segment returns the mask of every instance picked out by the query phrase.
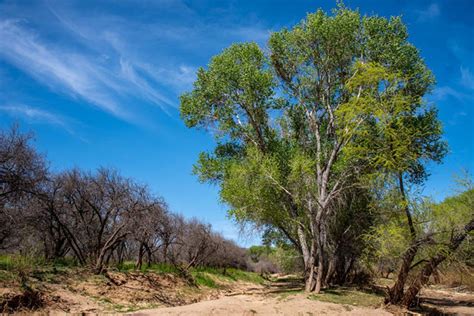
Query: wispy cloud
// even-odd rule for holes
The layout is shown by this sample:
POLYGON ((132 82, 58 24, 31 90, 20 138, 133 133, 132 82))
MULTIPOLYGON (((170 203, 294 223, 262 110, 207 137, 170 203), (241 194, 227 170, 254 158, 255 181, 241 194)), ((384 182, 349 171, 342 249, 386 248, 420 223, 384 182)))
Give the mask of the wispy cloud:
POLYGON ((472 72, 471 72, 469 68, 463 67, 461 65, 460 69, 461 73, 461 84, 465 87, 471 90, 474 90, 474 76, 472 72))
POLYGON ((154 89, 148 81, 138 74, 137 70, 131 61, 125 60, 124 58, 120 58, 120 64, 121 74, 124 79, 136 86, 144 98, 148 99, 150 101, 158 104, 162 103, 171 104, 171 101, 167 98, 161 95, 155 87, 154 89))
POLYGON ((18 118, 22 118, 34 123, 41 123, 53 125, 60 127, 66 131, 71 134, 75 134, 68 121, 68 120, 61 116, 48 111, 24 105, 17 105, 4 105, 0 106, 0 111, 7 113, 13 117, 18 118))
POLYGON ((182 1, 161 0, 144 10, 140 10, 141 3, 124 2, 123 6, 141 13, 128 15, 128 11, 112 11, 100 5, 85 15, 84 8, 78 9, 74 2, 55 2, 40 6, 23 7, 17 5, 7 6, 0 16, 0 58, 19 69, 55 92, 65 94, 82 103, 88 103, 124 120, 135 122, 140 121, 140 113, 148 112, 141 108, 150 105, 158 107, 166 112, 178 104, 178 95, 192 86, 197 66, 232 42, 253 40, 261 43, 265 42, 269 34, 268 28, 254 21, 228 21, 221 11, 205 19, 182 1), (155 10, 156 14, 151 15, 148 10, 155 10))
POLYGON ((182 91, 190 88, 196 77, 197 68, 192 66, 182 65, 177 66, 173 68, 157 67, 147 63, 135 65, 137 67, 151 77, 156 81, 168 86, 173 87, 177 91, 182 91))
POLYGON ((125 116, 109 92, 111 90, 120 91, 120 85, 109 71, 98 64, 92 64, 90 59, 76 53, 50 47, 41 41, 40 37, 23 27, 20 20, 5 20, 0 23, 0 56, 24 71, 42 83, 54 89, 60 88, 64 91, 83 98, 87 101, 98 106, 111 113, 120 117, 125 116))
POLYGON ((472 96, 466 93, 459 91, 460 90, 449 86, 442 86, 438 87, 433 91, 432 96, 436 101, 444 100, 447 98, 451 97, 456 99, 459 101, 464 101, 467 99, 472 98, 472 96))
POLYGON ((474 99, 474 76, 470 69, 466 67, 460 66, 460 76, 454 81, 452 85, 446 85, 437 87, 432 93, 432 97, 437 101, 444 100, 448 98, 453 98, 460 102, 470 101, 474 99))
POLYGON ((431 3, 427 8, 422 10, 418 10, 418 21, 422 22, 433 19, 439 16, 441 12, 440 9, 439 5, 436 3, 431 3))
POLYGON ((131 62, 120 58, 118 67, 106 55, 89 53, 84 50, 80 52, 52 45, 43 40, 39 35, 25 27, 21 20, 5 20, 0 22, 0 57, 27 73, 38 81, 56 91, 61 91, 74 97, 78 97, 86 102, 94 105, 122 119, 131 120, 131 109, 126 107, 126 97, 141 98, 150 103, 165 109, 173 103, 164 96, 145 79, 138 74, 131 62))

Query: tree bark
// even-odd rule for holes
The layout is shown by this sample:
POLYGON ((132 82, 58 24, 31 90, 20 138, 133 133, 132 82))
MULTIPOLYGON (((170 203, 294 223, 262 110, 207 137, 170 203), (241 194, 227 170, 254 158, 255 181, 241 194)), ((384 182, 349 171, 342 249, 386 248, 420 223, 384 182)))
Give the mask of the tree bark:
POLYGON ((404 187, 403 179, 403 175, 400 173, 398 174, 399 186, 400 192, 405 204, 404 209, 406 215, 411 236, 413 240, 415 240, 417 235, 416 236, 416 231, 414 226, 413 221, 408 205, 408 199, 407 199, 404 187))
POLYGON ((125 226, 126 225, 122 224, 116 230, 109 238, 105 243, 101 249, 96 261, 95 271, 96 269, 96 274, 100 274, 103 272, 105 253, 111 248, 121 239, 126 236, 126 234, 118 235, 125 226))
POLYGON ((453 237, 449 246, 448 249, 443 249, 436 255, 430 258, 428 262, 424 266, 415 279, 403 297, 401 301, 402 305, 409 307, 414 305, 417 296, 422 287, 428 283, 430 277, 433 273, 439 264, 443 262, 446 258, 456 250, 464 240, 470 231, 474 230, 474 219, 472 219, 464 228, 462 232, 453 237))
POLYGON ((429 236, 425 238, 420 240, 415 240, 411 245, 405 252, 402 257, 402 264, 399 271, 396 282, 393 286, 389 291, 385 303, 398 304, 401 300, 403 296, 405 284, 414 259, 420 246, 431 238, 429 236))
POLYGON ((143 257, 144 249, 143 243, 141 243, 139 247, 138 255, 137 260, 135 267, 137 270, 141 270, 142 265, 143 261, 143 257))
POLYGON ((317 244, 318 262, 318 268, 316 280, 316 284, 314 290, 315 294, 319 294, 324 284, 323 283, 325 279, 326 265, 325 266, 326 260, 326 256, 324 248, 324 242, 323 237, 325 233, 322 228, 320 222, 317 226, 316 233, 317 233, 316 240, 317 244))
POLYGON ((147 243, 145 246, 145 247, 147 254, 147 267, 150 268, 152 263, 152 253, 151 249, 147 243))
POLYGON ((408 201, 405 192, 402 173, 399 173, 398 176, 400 193, 402 197, 405 204, 404 209, 407 219, 408 224, 410 231, 412 242, 410 246, 402 256, 402 263, 397 277, 397 281, 389 291, 385 303, 398 304, 402 298, 406 281, 413 261, 416 255, 421 244, 419 240, 416 240, 416 232, 408 205, 408 201))
POLYGON ((300 249, 303 256, 304 267, 305 285, 305 291, 310 292, 314 289, 314 273, 315 275, 314 266, 314 242, 309 250, 308 248, 307 240, 302 225, 298 225, 297 231, 299 242, 300 249))

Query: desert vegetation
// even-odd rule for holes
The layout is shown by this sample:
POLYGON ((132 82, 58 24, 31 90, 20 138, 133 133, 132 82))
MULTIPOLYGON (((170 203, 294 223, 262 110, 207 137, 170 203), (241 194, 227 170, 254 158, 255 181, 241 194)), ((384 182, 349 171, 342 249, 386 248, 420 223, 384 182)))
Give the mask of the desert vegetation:
POLYGON ((234 243, 212 230, 211 226, 195 218, 187 219, 180 215, 170 212, 165 202, 161 197, 153 196, 147 187, 121 176, 117 171, 103 168, 93 172, 87 172, 76 169, 55 174, 48 172, 46 160, 34 150, 29 141, 31 137, 26 134, 22 134, 15 127, 8 131, 2 131, 0 135, 1 177, 1 248, 3 252, 43 258, 53 262, 67 259, 74 262, 78 265, 90 267, 98 274, 105 273, 110 264, 119 265, 133 260, 137 269, 157 263, 169 264, 185 274, 191 267, 206 266, 225 268, 245 268, 245 251, 234 243))
POLYGON ((230 215, 240 223, 267 230, 274 239, 292 245, 303 260, 306 291, 318 293, 333 285, 366 280, 363 256, 394 251, 392 255, 377 257, 372 263, 389 266, 396 275, 396 283, 388 290, 386 303, 410 306, 416 303, 416 296, 440 265, 453 256, 474 228, 471 183, 464 187, 465 192, 436 206, 415 193, 428 176, 427 164, 441 162, 447 151, 435 105, 426 105, 424 97, 434 85, 434 77, 421 57, 417 48, 409 42, 407 29, 400 17, 363 16, 341 4, 331 15, 321 10, 310 14, 294 27, 271 33, 266 51, 254 43, 234 44, 212 59, 206 68, 199 68, 193 90, 181 96, 181 115, 188 127, 208 129, 216 138, 217 145, 213 152, 202 152, 194 170, 201 181, 218 184, 222 198, 230 207, 230 215), (448 203, 461 203, 449 210, 448 203))
MULTIPOLYGON (((356 301, 378 307, 382 304, 416 308, 421 291, 430 284, 439 283, 474 291, 472 232, 474 228, 474 188, 469 174, 460 174, 453 185, 457 191, 442 202, 421 194, 420 189, 429 175, 429 169, 442 161, 447 151, 436 107, 425 102, 424 97, 434 86, 435 80, 416 47, 409 42, 407 28, 400 17, 364 16, 340 4, 331 14, 318 9, 293 27, 272 32, 266 50, 253 43, 233 44, 211 59, 207 67, 200 68, 192 90, 181 95, 180 115, 188 127, 205 129, 215 136, 216 145, 213 151, 201 153, 193 170, 200 181, 216 185, 232 219, 245 230, 261 232, 263 244, 245 249, 215 231, 209 224, 174 213, 163 198, 151 192, 147 186, 122 176, 117 170, 106 168, 90 171, 77 169, 51 172, 45 157, 34 148, 31 135, 22 133, 15 126, 0 133, 0 281, 17 282, 23 294, 5 299, 1 306, 8 312, 14 306, 40 307, 41 298, 32 283, 49 278, 77 289, 67 281, 85 275, 111 287, 143 282, 150 286, 141 293, 164 293, 161 285, 172 281, 186 288, 229 289, 227 282, 247 282, 261 286, 277 281, 276 273, 291 275, 304 286, 290 289, 312 300, 345 304, 356 301)), ((170 306, 190 303, 194 300, 155 296, 149 298, 160 303, 174 301, 170 306)))

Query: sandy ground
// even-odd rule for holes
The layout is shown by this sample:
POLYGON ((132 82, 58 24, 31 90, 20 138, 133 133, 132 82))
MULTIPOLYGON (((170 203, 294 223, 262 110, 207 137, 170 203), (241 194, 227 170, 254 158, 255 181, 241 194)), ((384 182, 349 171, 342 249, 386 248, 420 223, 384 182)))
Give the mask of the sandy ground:
MULTIPOLYGON (((396 307, 391 307, 387 310, 381 307, 375 308, 337 304, 308 299, 308 295, 303 293, 289 295, 285 297, 277 294, 284 290, 296 290, 300 288, 299 283, 289 283, 275 282, 266 286, 253 285, 249 284, 242 286, 235 291, 217 299, 203 301, 187 305, 172 307, 164 307, 138 311, 130 315, 140 316, 151 315, 178 315, 182 316, 227 315, 245 316, 256 315, 299 315, 303 316, 320 315, 378 315, 382 315, 404 314, 404 311, 396 307)), ((440 311, 450 315, 474 315, 474 296, 472 292, 463 293, 458 291, 436 288, 422 290, 421 301, 423 306, 428 309, 424 313, 433 310, 440 311)))
POLYGON ((435 309, 440 312, 450 315, 474 315, 474 293, 470 292, 457 292, 452 290, 427 288, 422 290, 420 297, 421 304, 427 309, 435 309))
POLYGON ((392 314, 382 309, 365 308, 322 302, 308 299, 306 294, 297 294, 284 299, 262 295, 245 295, 227 296, 216 300, 208 301, 182 306, 144 310, 131 314, 136 316, 155 315, 180 315, 184 316, 191 315, 196 315, 200 316, 209 315, 240 315, 244 316, 255 315, 336 315, 369 315, 379 316, 392 314))
MULTIPOLYGON (((37 285, 47 299, 47 305, 33 313, 29 311, 18 312, 17 315, 56 315, 75 314, 152 315, 243 315, 300 315, 304 316, 319 315, 381 315, 404 314, 398 307, 390 306, 385 309, 381 306, 378 308, 329 303, 308 298, 308 294, 301 291, 303 286, 299 280, 285 277, 275 282, 268 282, 263 285, 243 282, 224 283, 222 289, 191 288, 174 276, 136 273, 111 273, 114 282, 109 282, 110 279, 87 275, 80 275, 72 279, 69 275, 61 276, 55 281, 37 285), (138 310, 133 313, 129 310, 138 310)), ((424 312, 432 311, 443 312, 450 315, 474 315, 474 293, 459 289, 449 289, 434 286, 423 290, 420 296, 420 303, 425 308, 424 312)), ((0 287, 0 295, 14 294, 12 289, 0 287)))

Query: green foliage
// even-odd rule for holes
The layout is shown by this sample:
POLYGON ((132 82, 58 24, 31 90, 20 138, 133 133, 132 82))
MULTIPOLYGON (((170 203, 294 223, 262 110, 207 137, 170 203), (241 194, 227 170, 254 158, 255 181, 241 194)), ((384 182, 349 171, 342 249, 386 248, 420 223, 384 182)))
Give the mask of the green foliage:
POLYGON ((274 252, 270 257, 276 264, 283 273, 298 273, 302 272, 304 268, 302 264, 302 260, 301 256, 296 249, 292 247, 286 249, 282 247, 277 247, 274 252))
MULTIPOLYGON (((419 250, 416 261, 428 258, 433 255, 442 252, 449 244, 453 236, 462 230, 467 223, 472 219, 474 206, 474 190, 469 181, 464 181, 461 192, 442 201, 437 203, 428 198, 412 199, 409 206, 414 210, 414 222, 421 236, 429 236, 432 241, 419 250)), ((365 236, 365 240, 371 246, 365 250, 368 261, 390 262, 394 264, 400 256, 411 244, 411 238, 404 214, 401 210, 404 206, 398 195, 391 192, 384 195, 383 199, 379 201, 379 211, 382 215, 379 220, 365 236)), ((474 252, 472 241, 468 238, 446 264, 454 263, 472 265, 472 256, 474 252)))
POLYGON ((251 246, 248 250, 248 254, 251 260, 255 263, 262 261, 266 261, 270 262, 276 266, 278 270, 284 273, 300 273, 303 269, 301 260, 302 260, 301 256, 292 244, 286 244, 280 243, 275 247, 269 245, 255 246, 251 246))
MULTIPOLYGON (((320 10, 310 14, 293 28, 271 33, 268 58, 255 43, 234 44, 212 59, 206 69, 200 68, 192 91, 181 95, 181 116, 188 127, 206 128, 214 132, 218 143, 213 153, 202 153, 194 170, 201 181, 207 181, 220 185, 220 199, 231 207, 229 213, 237 222, 269 230, 276 230, 300 252, 323 234, 314 227, 330 227, 326 248, 354 255, 360 254, 363 243, 361 237, 374 222, 373 212, 381 209, 370 205, 377 190, 369 186, 375 179, 388 178, 400 175, 414 183, 420 183, 428 176, 424 165, 429 161, 439 162, 446 153, 446 144, 441 140, 442 130, 435 108, 424 105, 423 97, 433 86, 434 78, 416 49, 408 40, 407 30, 400 18, 365 16, 341 5, 330 14, 320 10), (357 226, 344 232, 350 216, 361 218, 357 226), (354 248, 341 250, 340 241, 348 239, 354 244, 354 248), (301 243, 304 234, 307 245, 301 243)), ((388 235, 397 237, 401 244, 406 232, 396 230, 402 219, 388 217, 388 235)), ((372 231, 374 239, 387 234, 385 229, 372 231)))
POLYGON ((60 268, 75 267, 78 263, 70 258, 64 258, 51 261, 46 260, 44 257, 38 256, 30 256, 15 254, 0 254, 0 270, 10 271, 23 270, 21 269, 29 270, 33 270, 36 268, 47 268, 51 267, 60 268))
POLYGON ((351 161, 366 159, 372 172, 382 170, 396 174, 407 172, 413 182, 421 182, 427 176, 423 163, 428 160, 439 162, 446 153, 446 144, 441 139, 442 132, 441 125, 437 118, 436 109, 425 107, 420 101, 419 96, 405 93, 410 81, 405 75, 390 72, 387 68, 375 63, 356 63, 353 77, 348 80, 345 87, 354 94, 347 102, 340 105, 336 112, 339 120, 346 129, 338 132, 343 136, 349 130, 355 141, 349 143, 344 149, 345 156, 350 157, 351 161))
POLYGON ((197 78, 192 92, 183 94, 181 98, 181 115, 187 126, 192 127, 196 126, 207 128, 215 124, 219 130, 218 136, 225 134, 235 139, 243 137, 251 137, 250 134, 256 133, 258 138, 263 138, 261 126, 267 122, 268 116, 266 110, 275 107, 273 96, 274 79, 266 64, 266 58, 256 43, 248 43, 244 44, 234 44, 212 59, 207 70, 200 68, 197 74, 197 78), (253 125, 254 130, 250 129, 247 124, 253 125), (243 121, 246 117, 249 121, 243 121))
POLYGON ((377 307, 381 306, 383 303, 383 295, 377 293, 348 288, 336 288, 334 289, 326 290, 319 294, 313 294, 308 297, 310 299, 338 304, 345 304, 354 306, 377 307))
POLYGON ((196 273, 192 273, 192 275, 195 281, 198 286, 204 286, 212 288, 216 288, 217 286, 214 280, 208 274, 200 272, 194 272, 196 273))
POLYGON ((237 281, 241 281, 253 283, 258 284, 263 284, 265 281, 261 276, 260 274, 243 270, 232 268, 226 270, 226 274, 225 275, 230 277, 232 279, 237 281))
POLYGON ((195 279, 198 285, 202 285, 213 288, 218 287, 218 283, 216 283, 216 280, 227 282, 234 282, 238 281, 247 282, 258 284, 262 284, 266 281, 257 273, 251 272, 233 268, 229 268, 224 270, 210 267, 197 267, 192 269, 191 274, 195 279))
MULTIPOLYGON (((178 270, 174 265, 166 263, 154 263, 149 266, 145 264, 141 267, 140 271, 144 273, 147 272, 162 273, 179 274, 178 270)), ((119 264, 115 267, 121 272, 136 271, 136 266, 135 262, 130 261, 126 261, 124 262, 119 264)))
MULTIPOLYGON (((433 203, 428 203, 429 211, 425 216, 427 217, 426 231, 435 233, 435 239, 437 243, 432 252, 442 252, 447 249, 449 243, 455 234, 463 230, 464 226, 474 217, 474 189, 471 183, 463 188, 468 190, 447 198, 439 204, 433 203)), ((463 265, 474 266, 474 245, 472 241, 473 233, 471 232, 470 237, 460 247, 457 252, 451 256, 446 264, 455 263, 463 265)))
POLYGON ((248 250, 248 254, 251 260, 256 263, 257 262, 264 256, 267 257, 271 255, 274 251, 274 249, 269 246, 263 246, 253 245, 255 246, 251 246, 248 250))
POLYGON ((431 221, 429 229, 434 231, 451 233, 452 230, 458 230, 462 229, 473 215, 474 205, 474 189, 471 188, 466 191, 454 196, 446 198, 443 202, 432 206, 431 221))

